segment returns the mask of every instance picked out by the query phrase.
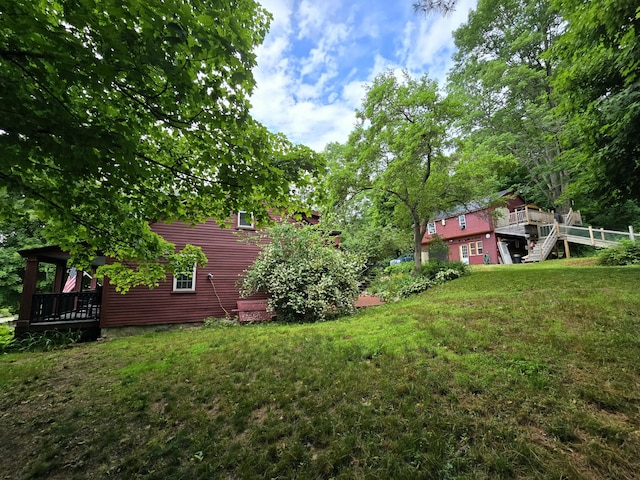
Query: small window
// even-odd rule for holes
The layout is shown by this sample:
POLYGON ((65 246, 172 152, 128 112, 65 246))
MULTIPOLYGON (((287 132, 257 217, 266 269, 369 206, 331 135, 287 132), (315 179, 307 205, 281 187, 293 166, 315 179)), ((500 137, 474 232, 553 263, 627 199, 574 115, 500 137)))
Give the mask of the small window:
POLYGON ((458 217, 460 229, 465 229, 466 227, 466 215, 461 215, 458 217))
POLYGON ((478 255, 482 255, 483 253, 483 242, 481 241, 477 241, 479 242, 476 242, 477 253, 478 255))
POLYGON ((431 222, 427 224, 427 232, 432 235, 436 233, 436 226, 435 222, 431 222))
POLYGON ((472 241, 469 245, 470 249, 470 254, 471 256, 475 256, 476 254, 476 244, 473 242, 472 241))
POLYGON ((446 220, 444 217, 441 221, 441 225, 444 226, 446 226, 446 220))
POLYGON ((238 212, 238 228, 245 228, 249 229, 254 228, 253 217, 251 213, 243 211, 238 212))
POLYGON ((184 272, 178 273, 174 276, 173 283, 173 290, 183 292, 191 291, 195 291, 195 284, 196 266, 194 263, 193 272, 184 272))

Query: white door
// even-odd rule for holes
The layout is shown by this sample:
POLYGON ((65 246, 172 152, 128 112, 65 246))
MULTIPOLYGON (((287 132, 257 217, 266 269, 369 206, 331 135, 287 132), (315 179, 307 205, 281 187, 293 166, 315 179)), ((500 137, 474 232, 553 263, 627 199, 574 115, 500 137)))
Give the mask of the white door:
POLYGON ((469 264, 469 249, 467 244, 464 244, 460 245, 460 254, 461 262, 464 264, 469 264))

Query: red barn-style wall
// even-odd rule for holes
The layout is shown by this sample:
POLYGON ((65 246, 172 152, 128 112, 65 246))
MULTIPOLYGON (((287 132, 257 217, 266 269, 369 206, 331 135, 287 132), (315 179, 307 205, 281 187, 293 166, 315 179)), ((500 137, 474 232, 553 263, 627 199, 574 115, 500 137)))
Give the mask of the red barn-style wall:
MULTIPOLYGON (((232 227, 222 228, 213 220, 192 227, 179 222, 168 224, 154 224, 151 228, 180 249, 188 243, 201 247, 208 259, 206 267, 197 266, 195 274, 195 288, 191 291, 174 291, 174 279, 170 276, 156 288, 138 287, 132 289, 124 295, 116 292, 114 287, 107 281, 104 286, 102 301, 101 328, 201 322, 210 317, 222 318, 227 314, 233 315, 239 295, 238 282, 243 271, 251 265, 259 253, 259 247, 240 240, 255 233, 254 229, 237 228, 237 217, 233 216, 231 220, 232 227)), ((265 298, 258 295, 250 298, 256 299, 265 298)))

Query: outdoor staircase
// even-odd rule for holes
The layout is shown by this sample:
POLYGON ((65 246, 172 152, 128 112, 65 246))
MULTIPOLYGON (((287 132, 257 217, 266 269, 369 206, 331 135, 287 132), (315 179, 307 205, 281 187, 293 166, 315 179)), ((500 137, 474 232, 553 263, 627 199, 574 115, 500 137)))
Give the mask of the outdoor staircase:
POLYGON ((535 246, 528 256, 523 257, 524 262, 537 262, 546 260, 559 239, 576 244, 589 245, 600 248, 608 248, 619 244, 621 240, 626 239, 634 241, 635 237, 631 226, 627 232, 599 229, 595 229, 591 226, 587 227, 581 227, 570 224, 559 225, 556 221, 554 224, 542 228, 549 228, 549 233, 544 237, 540 237, 540 241, 535 246))
POLYGON ((554 223, 547 236, 540 238, 540 240, 529 254, 522 259, 526 262, 538 262, 546 260, 556 244, 558 237, 558 224, 554 223))

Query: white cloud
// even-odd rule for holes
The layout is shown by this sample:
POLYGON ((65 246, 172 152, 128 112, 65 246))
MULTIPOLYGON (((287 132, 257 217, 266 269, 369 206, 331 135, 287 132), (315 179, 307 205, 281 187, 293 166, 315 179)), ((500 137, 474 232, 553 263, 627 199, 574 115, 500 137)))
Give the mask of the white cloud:
POLYGON ((440 16, 434 15, 426 17, 416 17, 407 22, 405 26, 402 44, 403 49, 397 53, 403 60, 407 68, 413 72, 421 72, 428 71, 430 77, 435 79, 442 83, 452 63, 452 56, 455 49, 452 33, 463 23, 467 20, 469 12, 475 5, 477 0, 460 0, 457 5, 456 10, 447 16, 440 16))
POLYGON ((428 69, 431 77, 442 82, 451 63, 451 54, 454 48, 451 32, 466 20, 469 7, 475 5, 476 0, 461 0, 455 13, 447 17, 421 17, 412 13, 409 5, 391 5, 385 0, 328 0, 324 2, 312 2, 308 0, 262 0, 262 4, 275 16, 264 45, 257 49, 258 67, 254 72, 258 84, 252 99, 254 117, 274 131, 282 131, 293 141, 321 151, 329 141, 345 142, 355 123, 355 109, 361 106, 366 86, 380 73, 392 69, 398 74, 405 67, 415 75, 420 75, 428 69))

